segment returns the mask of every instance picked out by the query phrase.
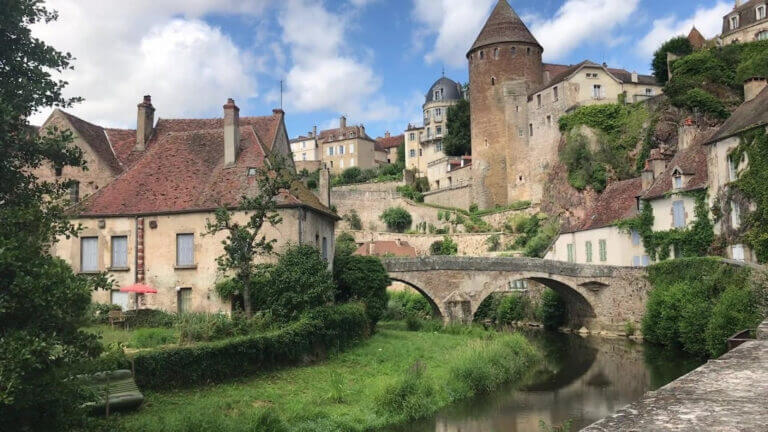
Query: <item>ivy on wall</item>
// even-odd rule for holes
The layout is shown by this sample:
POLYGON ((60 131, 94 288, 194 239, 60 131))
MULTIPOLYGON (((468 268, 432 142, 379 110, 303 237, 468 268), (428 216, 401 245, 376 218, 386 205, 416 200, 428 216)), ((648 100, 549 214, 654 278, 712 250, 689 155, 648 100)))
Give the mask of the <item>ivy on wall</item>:
POLYGON ((730 196, 732 202, 734 196, 738 195, 753 205, 754 210, 749 210, 742 218, 743 220, 740 239, 754 251, 759 262, 766 262, 768 258, 768 135, 763 127, 743 133, 740 140, 740 145, 729 155, 735 160, 742 160, 746 156, 748 163, 748 167, 740 173, 738 178, 731 186, 730 196))
POLYGON ((683 229, 678 228, 665 231, 653 231, 654 217, 651 205, 645 202, 639 215, 634 218, 618 222, 617 226, 626 232, 637 231, 643 240, 646 252, 652 260, 665 260, 669 258, 673 250, 677 252, 680 257, 700 257, 708 255, 715 240, 714 225, 709 216, 709 210, 707 204, 706 191, 685 192, 684 194, 695 197, 695 220, 693 224, 683 229))

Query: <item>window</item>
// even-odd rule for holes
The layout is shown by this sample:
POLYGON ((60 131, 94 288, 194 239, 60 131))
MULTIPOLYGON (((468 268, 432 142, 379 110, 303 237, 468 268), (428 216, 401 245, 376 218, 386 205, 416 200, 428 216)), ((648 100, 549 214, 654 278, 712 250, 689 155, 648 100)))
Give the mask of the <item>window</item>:
POLYGON ((685 209, 683 201, 675 201, 673 204, 673 228, 681 228, 685 227, 685 209))
POLYGON ((128 268, 127 253, 128 240, 127 236, 113 236, 111 239, 111 267, 118 269, 128 268))
POLYGON ((344 167, 344 160, 342 160, 344 159, 340 160, 339 165, 340 169, 343 169, 344 167))
POLYGON ((524 129, 522 128, 518 128, 518 133, 519 137, 523 137, 524 135, 524 129))
POLYGON ((421 148, 419 148, 419 155, 420 157, 423 156, 423 149, 421 148))
POLYGON ((558 101, 559 99, 559 90, 557 86, 553 88, 553 99, 554 101, 558 101))
POLYGON ((646 88, 645 91, 646 96, 653 96, 654 92, 652 88, 646 88))
POLYGON ((567 247, 567 252, 568 256, 567 258, 568 262, 575 262, 575 245, 573 244, 568 244, 567 247))
MULTIPOLYGON (((247 174, 249 177, 256 176, 257 172, 257 169, 253 167, 249 167, 248 170, 247 174)), ((306 154, 303 155, 306 157, 306 154)))
POLYGON ((732 246, 732 259, 740 261, 745 261, 745 249, 743 245, 739 244, 737 245, 732 246))
POLYGON ((338 154, 340 155, 344 155, 345 151, 345 149, 343 145, 340 145, 338 148, 338 154))
POLYGON ((586 77, 590 79, 594 79, 598 78, 598 74, 596 73, 588 73, 590 72, 586 73, 586 77))
POLYGON ((427 139, 431 139, 432 137, 432 133, 430 128, 427 128, 427 139))
POLYGON ((644 255, 642 256, 641 265, 644 267, 646 267, 650 265, 650 258, 648 255, 644 255))
POLYGON ((737 168, 738 166, 736 162, 732 156, 728 156, 727 160, 729 171, 729 181, 736 181, 738 178, 738 172, 737 168))
POLYGON ((495 86, 496 81, 495 77, 491 77, 491 85, 494 86, 495 86))
POLYGON ((302 160, 305 161, 307 160, 307 155, 308 154, 304 153, 302 155, 302 160))
POLYGON ((527 49, 527 55, 531 55, 532 51, 532 50, 529 46, 527 49))
POLYGON ((73 182, 70 187, 69 190, 69 196, 71 203, 75 203, 79 202, 79 182, 73 182))
POLYGON ((435 150, 437 152, 442 152, 443 148, 442 143, 441 141, 436 143, 435 150))
POLYGON ((195 265, 194 256, 194 234, 177 234, 176 243, 177 250, 176 253, 176 263, 177 267, 191 267, 195 265))
POLYGON ((410 141, 414 141, 415 139, 415 133, 410 133, 409 135, 409 139, 410 141))
POLYGON ((674 176, 673 179, 673 185, 674 189, 678 190, 683 188, 683 180, 682 176, 678 174, 679 175, 674 176))
POLYGON ((356 162, 355 158, 352 158, 350 161, 350 167, 354 167, 356 162))
POLYGON ((761 5, 756 7, 756 19, 758 20, 766 18, 766 7, 765 5, 761 5))
POLYGON ((302 142, 302 149, 306 149, 306 142, 302 142))
POLYGON ((99 272, 98 255, 98 237, 81 237, 81 264, 80 271, 84 273, 93 272, 99 272))
POLYGON ((325 236, 322 239, 322 259, 325 261, 329 260, 328 259, 328 240, 325 236))
POLYGON ((330 161, 330 168, 333 168, 334 166, 334 165, 333 161, 330 161))
POLYGON ((764 40, 768 40, 768 31, 762 31, 756 34, 756 40, 760 41, 764 40))
POLYGON ((514 56, 516 55, 516 47, 511 47, 510 50, 511 55, 514 56))
POLYGON ((442 109, 440 108, 436 108, 434 113, 436 118, 440 118, 442 115, 442 109))
POLYGON ((110 295, 110 302, 111 304, 120 306, 123 311, 130 309, 130 300, 129 293, 123 292, 118 291, 120 290, 111 290, 110 295))
POLYGON ((484 51, 481 50, 479 53, 479 58, 480 60, 484 59, 484 51))
POLYGON ((416 155, 416 154, 414 149, 410 149, 409 152, 409 156, 411 157, 415 157, 416 155))
POLYGON ((537 96, 537 107, 540 108, 542 107, 542 95, 540 94, 538 95, 537 96))
POLYGON ((329 147, 328 150, 328 154, 329 156, 333 156, 334 154, 334 149, 333 147, 329 147))
POLYGON ((547 125, 550 126, 552 125, 552 116, 550 115, 549 114, 546 118, 547 125))
POLYGON ((177 293, 177 305, 178 313, 181 314, 189 313, 191 310, 191 300, 192 288, 180 288, 177 293))
POLYGON ((585 244, 586 260, 587 263, 591 263, 593 258, 593 246, 591 241, 587 241, 585 244))
POLYGON ((641 243, 641 238, 639 232, 636 230, 632 230, 631 233, 632 245, 635 246, 639 246, 641 243))
POLYGON ((531 136, 532 137, 534 132, 533 125, 531 122, 529 125, 529 136, 531 136))
POLYGON ((355 148, 354 144, 350 144, 349 147, 349 154, 354 153, 355 149, 355 148))
POLYGON ((54 169, 56 178, 57 177, 61 177, 62 175, 62 167, 60 166, 56 166, 54 169))
POLYGON ((640 267, 641 265, 641 257, 639 256, 633 256, 632 263, 633 266, 636 267, 640 267))
POLYGON ((593 85, 593 90, 592 95, 594 99, 602 99, 603 95, 602 86, 598 84, 594 84, 596 85, 593 85))
POLYGON ((441 135, 442 137, 442 126, 436 126, 436 136, 440 137, 441 135))
POLYGON ((730 29, 733 30, 739 27, 739 19, 738 15, 736 15, 731 17, 730 18, 730 29))
POLYGON ((434 90, 434 100, 437 101, 441 101, 443 98, 443 89, 441 88, 434 90))
POLYGON ((740 208, 738 204, 732 201, 731 206, 732 204, 731 215, 731 224, 733 229, 739 229, 741 226, 741 213, 740 208))
POLYGON ((599 240, 599 245, 600 261, 602 262, 606 262, 607 260, 607 241, 603 239, 604 240, 599 240))
POLYGON ((494 59, 498 59, 499 57, 499 48, 494 48, 493 53, 493 57, 494 59))

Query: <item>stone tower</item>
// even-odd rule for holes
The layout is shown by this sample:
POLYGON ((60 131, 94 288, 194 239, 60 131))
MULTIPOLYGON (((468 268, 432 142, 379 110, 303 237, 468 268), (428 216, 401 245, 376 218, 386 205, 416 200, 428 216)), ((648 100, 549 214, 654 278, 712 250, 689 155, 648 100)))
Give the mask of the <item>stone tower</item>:
POLYGON ((532 162, 528 160, 528 146, 529 134, 527 104, 528 94, 532 89, 541 85, 543 76, 542 47, 506 0, 499 0, 482 30, 467 55, 469 64, 473 168, 473 200, 483 209, 517 200, 530 199, 530 190, 526 183, 529 167, 532 162))

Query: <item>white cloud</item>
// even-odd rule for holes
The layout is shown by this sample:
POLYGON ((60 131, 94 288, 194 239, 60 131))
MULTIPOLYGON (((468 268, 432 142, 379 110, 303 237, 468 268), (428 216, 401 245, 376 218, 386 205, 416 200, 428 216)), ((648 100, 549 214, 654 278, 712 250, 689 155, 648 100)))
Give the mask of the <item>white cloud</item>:
MULTIPOLYGON (((197 115, 214 112, 228 96, 243 99, 254 96, 256 85, 252 72, 261 64, 246 52, 238 48, 228 36, 198 18, 211 13, 235 13, 259 15, 267 4, 267 0, 243 2, 232 0, 138 0, 119 2, 96 0, 50 0, 46 5, 60 12, 60 19, 54 23, 35 25, 33 34, 60 50, 71 52, 76 57, 75 70, 66 72, 62 78, 70 82, 65 93, 83 97, 87 100, 71 109, 77 115, 100 124, 123 127, 134 127, 136 105, 144 94, 151 94, 159 116, 167 117, 197 115)), ((37 114, 32 120, 40 124, 48 112, 37 114)))
POLYGON ((707 39, 718 35, 722 30, 722 17, 733 9, 733 1, 720 1, 716 2, 711 8, 702 7, 698 7, 692 16, 680 19, 674 15, 661 18, 654 20, 652 30, 646 34, 640 42, 638 48, 640 54, 646 57, 652 55, 659 46, 664 42, 675 36, 683 35, 686 36, 694 25, 707 39))
POLYGON ((285 99, 289 111, 307 112, 321 110, 329 110, 347 114, 362 121, 375 121, 400 114, 398 109, 379 96, 382 84, 381 80, 369 64, 354 57, 345 38, 346 17, 329 12, 320 2, 305 0, 288 0, 280 12, 279 21, 283 29, 283 43, 289 47, 293 64, 286 76, 287 89, 285 99))
POLYGON ((423 43, 422 38, 429 37, 435 37, 434 45, 424 57, 429 64, 440 63, 453 67, 463 67, 466 63, 466 54, 485 23, 491 7, 496 0, 415 0, 412 15, 414 20, 423 27, 415 32, 416 48, 420 49, 423 43))
POLYGON ((637 8, 640 0, 567 0, 558 10, 552 18, 547 19, 537 16, 531 17, 530 29, 544 49, 544 56, 547 61, 559 60, 574 49, 587 42, 591 42, 598 38, 601 43, 610 44, 616 39, 612 32, 628 21, 637 8))

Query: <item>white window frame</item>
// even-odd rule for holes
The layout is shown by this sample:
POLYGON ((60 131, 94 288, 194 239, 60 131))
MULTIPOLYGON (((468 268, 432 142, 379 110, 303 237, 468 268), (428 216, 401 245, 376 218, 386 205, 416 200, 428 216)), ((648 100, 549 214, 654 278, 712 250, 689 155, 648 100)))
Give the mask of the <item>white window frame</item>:
POLYGON ((334 148, 335 147, 332 146, 328 147, 328 156, 334 156, 334 148))
POLYGON ((728 155, 730 156, 727 156, 727 162, 729 173, 729 181, 732 182, 737 180, 738 178, 738 174, 737 165, 732 155, 728 155))
POLYGON ((128 235, 116 235, 111 237, 111 254, 110 252, 111 260, 111 268, 116 269, 128 269, 128 235))
POLYGON ((80 265, 80 273, 94 273, 99 271, 99 251, 98 236, 85 236, 81 238, 80 265), (86 260, 86 254, 92 254, 91 259, 86 260))
POLYGON ((410 149, 409 152, 409 157, 414 158, 412 157, 416 157, 416 153, 415 149, 410 149))
POLYGON ((768 40, 768 30, 763 30, 759 32, 758 32, 756 36, 755 35, 755 40, 760 41, 764 40, 768 40))
POLYGON ((733 229, 740 229, 742 221, 741 218, 741 209, 737 203, 731 202, 731 224, 733 229))
POLYGON ((641 238, 639 232, 636 230, 631 230, 632 245, 635 246, 640 246, 641 244, 641 238))
POLYGON ((679 190, 683 188, 683 176, 678 174, 673 177, 673 187, 675 190, 679 190))
POLYGON ((762 5, 758 5, 755 9, 755 15, 757 20, 765 19, 766 17, 766 6, 767 5, 763 4, 762 5))
POLYGON ((436 125, 436 132, 435 132, 437 137, 441 137, 442 135, 442 127, 438 125, 437 127, 436 125))
POLYGON ((592 95, 593 99, 600 100, 604 98, 604 96, 603 89, 601 84, 594 84, 593 87, 592 95))
POLYGON ((409 139, 410 141, 414 141, 415 139, 415 133, 410 133, 409 135, 409 139))
POLYGON ((338 148, 338 154, 340 155, 344 155, 345 153, 345 147, 342 145, 341 144, 338 148))
POLYGON ((176 267, 182 268, 191 267, 195 267, 195 233, 176 233, 176 267), (191 255, 182 257, 182 248, 179 246, 184 246, 180 243, 185 239, 191 239, 191 248, 189 251, 191 255))
POLYGON ((738 15, 734 15, 730 17, 729 16, 730 29, 733 30, 737 29, 739 26, 739 17, 738 15))
POLYGON ((745 249, 744 245, 740 244, 737 244, 732 246, 731 251, 732 255, 732 259, 739 261, 745 261, 745 249))
POLYGON ((350 159, 350 167, 354 167, 356 163, 356 162, 355 158, 351 158, 353 159, 350 159))
POLYGON ((440 142, 437 142, 435 146, 435 152, 442 152, 442 148, 443 148, 441 140, 440 142))

